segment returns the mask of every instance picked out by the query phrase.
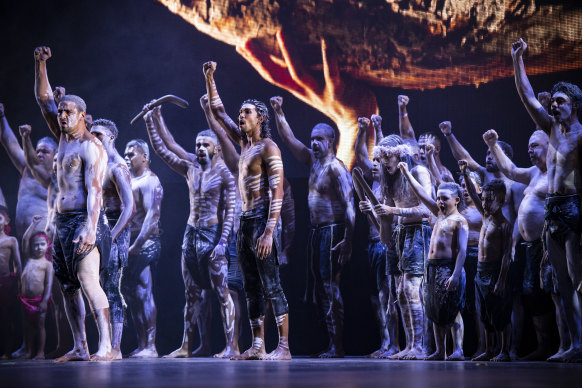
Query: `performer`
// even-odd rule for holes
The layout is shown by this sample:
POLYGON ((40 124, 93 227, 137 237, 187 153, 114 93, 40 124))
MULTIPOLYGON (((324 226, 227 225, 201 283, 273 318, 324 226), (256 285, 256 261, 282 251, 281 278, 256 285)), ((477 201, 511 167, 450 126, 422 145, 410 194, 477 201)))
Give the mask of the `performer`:
MULTIPOLYGON (((7 152, 10 159, 15 167, 19 172, 21 176, 18 193, 15 225, 16 223, 16 237, 20 240, 22 236, 32 221, 33 216, 38 215, 42 215, 46 220, 47 214, 47 191, 34 177, 26 164, 24 154, 15 135, 10 126, 6 117, 4 105, 0 103, 0 141, 7 152)), ((38 162, 43 165, 45 169, 52 170, 52 164, 54 155, 57 151, 57 144, 51 137, 43 137, 37 142, 36 151, 38 162)))
POLYGON ((121 280, 123 269, 127 267, 130 234, 129 227, 129 222, 135 210, 134 201, 129 170, 124 160, 115 148, 115 140, 118 135, 117 126, 111 120, 99 119, 92 122, 91 133, 101 141, 107 153, 107 167, 103 189, 103 197, 105 212, 111 232, 111 248, 108 266, 101 274, 101 281, 109 302, 112 333, 112 360, 118 360, 123 359, 120 348, 124 322, 125 303, 121 292, 121 280))
POLYGON ((23 305, 24 313, 24 335, 26 347, 26 351, 14 358, 22 358, 45 359, 44 350, 46 339, 45 321, 52 288, 53 276, 52 255, 50 245, 50 241, 47 235, 41 232, 34 235, 30 238, 31 255, 23 271, 21 279, 21 286, 19 298, 23 305))
POLYGON ((399 268, 403 274, 400 278, 397 291, 406 338, 406 348, 389 359, 423 359, 425 355, 422 348, 423 342, 423 309, 420 298, 420 288, 429 249, 431 230, 428 220, 429 212, 414 194, 405 178, 397 167, 398 163, 405 162, 409 165, 410 172, 424 189, 428 192, 432 191, 430 172, 423 166, 414 163, 411 149, 406 145, 388 146, 382 142, 373 149, 374 157, 381 161, 381 176, 382 200, 384 204, 380 203, 373 208, 368 201, 360 201, 360 210, 366 214, 376 214, 380 227, 380 236, 383 242, 388 245, 393 237, 396 243, 396 254, 399 259, 399 268), (392 217, 398 215, 398 223, 393 236, 392 217))
POLYGON ((157 311, 153 293, 153 280, 156 273, 155 269, 160 257, 161 247, 159 223, 161 212, 161 204, 163 196, 163 189, 158 178, 149 168, 150 162, 149 147, 143 139, 133 139, 128 142, 125 149, 124 157, 130 171, 133 196, 136 210, 130 222, 130 242, 128 264, 122 279, 122 293, 128 300, 128 304, 137 334, 138 347, 129 354, 131 358, 154 358, 158 357, 155 341, 157 311))
POLYGON ((556 360, 563 361, 582 361, 582 347, 580 322, 582 305, 582 252, 580 245, 582 222, 580 215, 581 209, 582 180, 580 176, 580 165, 579 156, 582 149, 582 126, 579 121, 580 104, 582 103, 582 92, 578 86, 564 82, 559 82, 553 86, 549 113, 536 98, 526 73, 523 61, 523 54, 527 48, 525 41, 521 39, 512 45, 511 54, 513 61, 517 91, 529 114, 536 124, 549 135, 549 143, 547 159, 548 193, 545 204, 545 234, 548 256, 557 274, 559 291, 562 296, 571 338, 571 347, 556 360), (577 297, 577 305, 571 302, 577 297), (559 253, 565 249, 565 261, 564 255, 559 253))
POLYGON ((185 288, 186 304, 184 311, 184 333, 181 347, 168 355, 168 357, 189 357, 197 354, 192 354, 191 344, 194 325, 199 317, 202 291, 212 289, 217 295, 221 308, 222 323, 226 341, 226 351, 222 357, 229 358, 239 355, 238 344, 234 343, 234 316, 235 312, 232 299, 228 289, 228 261, 226 250, 232 227, 235 203, 235 189, 233 177, 223 163, 218 162, 216 154, 217 138, 211 130, 201 131, 196 137, 196 160, 195 164, 171 151, 159 134, 161 127, 165 132, 169 132, 161 114, 161 107, 156 107, 144 117, 151 143, 156 153, 175 171, 182 175, 188 183, 190 200, 190 213, 184 237, 182 259, 182 270, 185 288))
MULTIPOLYGON (((477 274, 475 280, 477 304, 481 320, 487 332, 485 352, 471 360, 475 361, 511 361, 509 353, 511 327, 510 326, 512 303, 511 288, 507 281, 507 275, 511 258, 512 234, 512 226, 502 213, 503 202, 506 197, 504 180, 496 179, 483 187, 482 200, 480 201, 474 186, 468 185, 467 189, 483 218, 483 223, 480 235, 477 274), (493 344, 494 336, 501 334, 501 351, 496 357, 493 353, 494 346, 493 344)), ((468 161, 460 160, 459 167, 466 183, 470 182, 467 169, 468 161)))
POLYGON ((278 96, 270 99, 275 115, 276 123, 279 134, 296 159, 310 168, 308 204, 310 213, 311 228, 308 249, 311 271, 315 278, 315 287, 322 311, 325 315, 329 339, 329 348, 317 355, 322 358, 344 357, 343 338, 343 317, 344 309, 340 289, 341 270, 351 256, 353 230, 355 222, 353 203, 351 175, 343 163, 335 155, 334 150, 335 132, 329 125, 321 123, 314 126, 311 133, 311 149, 295 138, 282 109, 283 98, 278 96))
POLYGON ((397 166, 410 184, 413 191, 422 202, 437 218, 431 238, 425 282, 423 284, 423 296, 425 312, 429 319, 433 322, 436 350, 433 354, 426 356, 426 360, 445 360, 464 361, 464 356, 462 346, 462 340, 455 340, 455 349, 450 356, 446 356, 446 332, 452 325, 464 305, 465 289, 465 273, 463 269, 466 253, 468 237, 468 223, 458 210, 459 205, 462 205, 461 198, 461 188, 455 183, 442 183, 438 188, 436 202, 422 187, 410 173, 407 164, 402 162, 397 166))
POLYGON ((278 147, 270 138, 270 130, 268 126, 268 110, 265 104, 256 100, 246 100, 239 110, 238 125, 227 115, 216 89, 213 76, 216 66, 215 62, 208 62, 203 65, 207 91, 213 114, 234 142, 241 146, 238 181, 242 200, 242 208, 241 221, 237 238, 237 248, 244 279, 244 284, 253 338, 253 345, 239 357, 243 359, 268 359, 279 360, 291 358, 288 340, 289 319, 287 302, 280 283, 278 269, 278 255, 281 251, 279 237, 275 233, 283 199, 283 166, 278 147), (269 299, 274 312, 279 334, 279 344, 271 354, 265 355, 263 318, 265 313, 265 298, 269 299))
POLYGON ((55 361, 89 360, 84 321, 85 315, 84 304, 80 290, 82 288, 95 315, 100 336, 99 349, 90 359, 104 361, 111 359, 111 345, 109 325, 109 307, 107 298, 99 283, 99 268, 106 268, 110 245, 110 236, 101 214, 102 196, 102 186, 107 164, 106 153, 100 141, 90 134, 85 125, 84 118, 86 110, 85 102, 77 96, 67 95, 60 100, 57 112, 46 69, 46 60, 51 57, 50 47, 37 47, 35 51, 35 95, 39 106, 50 129, 59 140, 59 153, 57 163, 58 186, 56 232, 54 242, 54 256, 53 265, 65 297, 65 306, 74 339, 74 349, 55 361))

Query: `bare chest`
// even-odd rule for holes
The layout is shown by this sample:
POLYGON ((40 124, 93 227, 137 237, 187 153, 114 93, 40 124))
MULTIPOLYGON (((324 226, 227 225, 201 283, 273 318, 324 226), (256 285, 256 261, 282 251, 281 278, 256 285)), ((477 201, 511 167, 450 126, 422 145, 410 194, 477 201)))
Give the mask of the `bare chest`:
POLYGON ((196 168, 190 168, 187 179, 191 195, 192 193, 196 198, 211 199, 218 199, 220 196, 222 184, 222 177, 217 171, 213 170, 206 172, 196 168))

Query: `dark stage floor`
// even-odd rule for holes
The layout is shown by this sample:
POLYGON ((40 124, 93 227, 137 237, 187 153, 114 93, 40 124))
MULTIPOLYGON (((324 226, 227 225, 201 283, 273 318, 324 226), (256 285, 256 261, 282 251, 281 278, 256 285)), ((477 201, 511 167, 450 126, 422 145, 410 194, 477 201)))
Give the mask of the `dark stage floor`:
POLYGON ((513 362, 503 364, 464 362, 389 361, 358 358, 348 358, 341 360, 317 360, 306 358, 297 358, 289 362, 235 361, 207 359, 156 360, 126 360, 109 363, 80 363, 56 364, 51 361, 0 361, 0 386, 5 388, 12 387, 80 387, 84 388, 116 386, 123 387, 165 387, 188 386, 213 387, 335 387, 394 387, 403 388, 428 386, 432 388, 479 387, 580 387, 582 379, 582 364, 562 364, 513 362))

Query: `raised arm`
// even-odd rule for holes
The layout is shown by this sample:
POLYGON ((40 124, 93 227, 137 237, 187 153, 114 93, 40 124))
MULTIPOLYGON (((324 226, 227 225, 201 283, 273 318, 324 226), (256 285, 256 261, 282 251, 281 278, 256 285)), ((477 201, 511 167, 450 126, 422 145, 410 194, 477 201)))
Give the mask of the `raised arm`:
POLYGON ((409 97, 405 95, 400 95, 397 97, 399 112, 399 127, 400 135, 403 140, 411 140, 416 142, 415 134, 408 115, 407 109, 407 105, 409 101, 409 97))
POLYGON ((376 114, 372 114, 371 117, 372 124, 374 128, 375 132, 375 136, 374 145, 376 145, 383 139, 384 135, 383 135, 381 123, 382 123, 382 118, 381 116, 376 114))
POLYGON ((372 164, 370 160, 367 146, 368 134, 368 130, 370 123, 370 119, 361 116, 358 120, 358 133, 355 142, 355 165, 361 168, 365 178, 368 182, 372 182, 372 164))
POLYGON ((434 154, 435 148, 434 144, 428 144, 425 146, 425 150, 428 163, 428 167, 431 174, 434 178, 436 183, 436 187, 440 186, 444 182, 436 164, 436 159, 435 161, 434 154))
POLYGON ((218 141, 222 150, 222 157, 227 167, 234 176, 238 176, 238 165, 240 156, 224 129, 216 119, 213 114, 210 108, 207 94, 204 94, 200 99, 200 104, 203 110, 210 129, 214 132, 218 139, 218 141))
POLYGON ((203 70, 206 83, 206 88, 211 110, 214 116, 220 124, 226 131, 228 135, 236 144, 241 145, 242 143, 242 135, 238 126, 226 113, 224 106, 218 94, 213 75, 216 69, 217 64, 214 62, 206 62, 203 66, 203 70))
POLYGON ((291 129, 282 110, 283 98, 279 96, 271 97, 270 102, 275 114, 276 127, 281 138, 284 143, 291 151, 295 158, 305 165, 310 166, 312 155, 310 149, 296 138, 291 129))
POLYGON ((9 157, 15 167, 22 176, 26 168, 26 164, 23 151, 20 147, 17 139, 9 124, 5 114, 4 104, 0 103, 0 141, 8 154, 9 157))
POLYGON ((532 171, 535 167, 528 168, 528 169, 516 167, 514 163, 508 158, 498 144, 498 135, 495 130, 492 129, 487 131, 483 134, 483 139, 489 148, 495 160, 500 171, 508 178, 514 181, 522 183, 526 185, 530 183, 532 176, 532 171))
POLYGON ((526 73, 523 61, 523 53, 527 50, 527 45, 521 37, 520 40, 512 44, 511 56, 512 56, 514 70, 515 82, 518 93, 530 116, 539 128, 550 134, 551 126, 551 117, 536 97, 526 73))
MULTIPOLYGON (((154 111, 159 110, 159 107, 155 107, 153 111, 148 111, 144 117, 148 134, 152 145, 156 154, 172 169, 183 176, 186 176, 189 168, 189 161, 181 158, 166 147, 166 145, 159 135, 158 123, 154 116, 154 111)), ((161 113, 158 113, 161 118, 161 113)))
POLYGON ((119 163, 114 168, 112 172, 112 181, 115 186, 123 207, 121 214, 117 222, 111 231, 111 237, 113 242, 115 242, 122 231, 130 221, 136 209, 131 184, 131 179, 129 169, 125 164, 119 163))
POLYGON ((54 100, 53 93, 48 78, 46 66, 46 62, 51 56, 51 51, 49 47, 37 47, 34 52, 35 64, 35 96, 44 118, 51 131, 58 140, 61 133, 58 123, 58 117, 57 106, 54 100))
POLYGON ((457 161, 462 160, 466 160, 469 170, 474 171, 480 171, 484 168, 474 160, 469 153, 461 144, 456 138, 452 131, 452 126, 450 121, 444 121, 439 124, 439 128, 445 137, 451 149, 452 154, 457 161))
POLYGON ((334 251, 339 251, 338 263, 341 265, 345 264, 350 259, 352 251, 352 237, 355 224, 355 213, 353 199, 352 178, 347 168, 339 168, 332 166, 331 174, 335 179, 336 184, 333 186, 336 192, 337 197, 345 211, 344 223, 345 225, 344 238, 336 246, 331 249, 334 251))
POLYGON ((432 212, 435 216, 438 215, 439 209, 436 203, 432 198, 430 194, 423 188, 417 180, 413 177, 408 168, 408 164, 404 162, 399 162, 398 167, 409 183, 412 190, 421 202, 425 205, 428 210, 432 212))
POLYGON ((173 136, 169 130, 161 113, 161 106, 159 106, 153 110, 153 115, 155 122, 156 120, 158 134, 168 149, 182 159, 193 161, 196 157, 196 155, 188 152, 181 146, 176 142, 173 136))
POLYGON ((52 169, 47 169, 43 163, 39 159, 30 139, 31 127, 30 125, 21 125, 19 129, 22 141, 22 149, 24 154, 26 165, 34 177, 44 188, 48 188, 51 183, 51 178, 53 173, 52 169))
POLYGON ((468 174, 467 168, 468 166, 467 161, 463 160, 459 160, 458 163, 460 171, 465 183, 468 193, 471 198, 477 209, 480 213, 482 217, 485 217, 484 209, 483 208, 481 199, 477 193, 475 186, 468 174))
POLYGON ((142 226, 138 235, 131 246, 129 250, 132 255, 138 254, 143 245, 157 228, 161 214, 161 204, 163 196, 163 189, 158 178, 152 174, 147 177, 148 181, 144 187, 140 189, 144 209, 147 209, 142 226))

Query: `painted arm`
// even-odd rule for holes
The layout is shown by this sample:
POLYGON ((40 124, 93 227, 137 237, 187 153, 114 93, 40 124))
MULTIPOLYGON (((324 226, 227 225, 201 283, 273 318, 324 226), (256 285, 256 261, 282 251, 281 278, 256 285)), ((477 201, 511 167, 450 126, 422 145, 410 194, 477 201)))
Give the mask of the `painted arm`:
POLYGON ((47 263, 46 268, 44 282, 44 288, 43 293, 42 300, 39 306, 39 310, 43 313, 46 313, 49 301, 51 294, 52 287, 54 275, 54 271, 52 263, 47 263))
POLYGON ((343 239, 336 246, 332 248, 332 251, 339 251, 338 263, 342 265, 346 264, 350 259, 352 251, 352 237, 355 224, 355 213, 353 201, 353 193, 352 178, 347 169, 339 169, 332 166, 332 173, 335 177, 336 184, 334 187, 338 198, 342 206, 345 210, 345 218, 344 222, 345 226, 345 230, 343 239))
POLYGON ((358 120, 358 133, 355 142, 355 165, 361 168, 364 176, 368 182, 372 182, 372 164, 370 160, 367 146, 368 134, 367 130, 368 130, 370 124, 370 120, 365 117, 359 117, 358 120))
POLYGON ((408 169, 408 164, 404 162, 399 162, 398 167, 409 183, 412 190, 420 201, 425 205, 428 210, 432 212, 436 216, 438 216, 439 209, 436 203, 431 196, 420 184, 412 175, 408 169))
POLYGON ((524 40, 520 38, 520 40, 513 43, 511 53, 514 70, 515 82, 518 93, 530 116, 537 126, 549 134, 550 133, 552 120, 550 116, 536 97, 526 73, 523 61, 523 53, 527 50, 527 45, 524 40))
POLYGON ((30 240, 33 235, 40 232, 44 232, 44 226, 41 222, 45 220, 47 224, 51 221, 42 216, 38 215, 34 215, 31 223, 26 230, 23 235, 21 240, 22 242, 22 253, 24 257, 31 257, 30 248, 30 240))
POLYGON ((230 138, 238 145, 242 145, 242 134, 237 124, 227 115, 223 104, 218 93, 213 75, 216 69, 217 64, 214 62, 206 62, 203 66, 203 70, 205 77, 207 93, 211 110, 214 116, 227 133, 230 138))
POLYGON ((468 167, 471 171, 479 171, 483 169, 481 165, 480 165, 473 159, 469 153, 461 144, 452 133, 452 126, 450 121, 445 121, 439 124, 439 128, 445 137, 451 149, 452 154, 457 161, 462 160, 466 160, 468 167))
POLYGON ((311 164, 311 150, 296 138, 286 119, 285 115, 282 109, 283 98, 279 96, 275 96, 270 99, 270 103, 274 111, 275 115, 276 128, 283 142, 291 151, 295 158, 305 165, 310 166, 311 164))
POLYGON ((508 178, 514 181, 522 183, 526 185, 530 183, 532 176, 532 170, 534 167, 528 169, 516 167, 514 163, 508 158, 498 144, 498 135, 495 130, 492 129, 487 131, 483 135, 483 139, 489 148, 496 161, 500 171, 508 178))
POLYGON ((157 124, 157 131, 159 136, 162 140, 167 148, 172 152, 178 156, 179 158, 191 161, 195 159, 196 155, 188 152, 181 146, 176 142, 173 136, 169 130, 161 113, 161 106, 157 106, 153 111, 153 115, 155 120, 157 124))
POLYGON ((499 295, 503 295, 505 291, 506 285, 506 281, 511 261, 512 239, 512 228, 509 222, 505 222, 502 228, 502 259, 501 268, 498 279, 495 285, 494 290, 494 294, 499 295))
POLYGON ((457 289, 462 272, 466 256, 466 251, 468 240, 468 226, 467 221, 462 217, 461 220, 457 221, 458 225, 457 230, 457 239, 458 253, 456 258, 455 265, 453 273, 450 277, 445 284, 447 291, 454 291, 457 289))
POLYGON ((416 142, 415 134, 413 128, 409 119, 407 109, 407 105, 409 102, 409 97, 404 95, 399 95, 397 98, 398 102, 399 114, 399 127, 400 135, 403 140, 411 140, 416 142))
POLYGON ((161 204, 163 196, 163 189, 159 180, 156 176, 151 175, 147 178, 148 182, 141 191, 143 207, 147 210, 142 226, 138 235, 129 250, 131 255, 137 255, 143 245, 153 233, 153 232, 157 227, 161 214, 161 204))
POLYGON ((226 246, 234 224, 234 215, 236 203, 236 194, 235 181, 233 175, 228 171, 226 167, 222 166, 221 167, 223 182, 223 197, 225 200, 224 221, 223 221, 221 237, 219 242, 226 246))
POLYGON ((22 278, 21 277, 22 271, 22 266, 18 241, 15 237, 12 237, 11 256, 13 263, 14 270, 18 279, 22 278))
POLYGON ((112 171, 112 180, 115 186, 123 207, 121 214, 117 222, 111 231, 111 238, 114 243, 120 234, 130 221, 136 209, 132 190, 130 173, 128 167, 124 164, 119 163, 112 171))
POLYGON ((19 127, 22 143, 22 148, 27 168, 29 169, 34 177, 45 189, 48 188, 52 180, 52 169, 48 170, 38 157, 36 151, 33 146, 30 137, 31 129, 31 125, 23 125, 19 127))
POLYGON ((284 192, 283 203, 281 212, 282 228, 282 239, 283 245, 282 250, 282 254, 280 258, 280 264, 284 265, 287 264, 292 244, 295 234, 295 205, 292 190, 289 182, 285 177, 284 182, 284 192))
POLYGON ((426 150, 426 154, 428 162, 428 166, 432 176, 434 177, 436 183, 436 187, 440 186, 440 184, 444 183, 444 182, 441 175, 439 170, 436 164, 436 161, 434 157, 434 153, 435 149, 434 144, 427 144, 425 148, 426 150))
MULTIPOLYGON (((160 107, 156 107, 151 111, 147 112, 144 118, 148 134, 152 145, 156 154, 172 169, 176 172, 185 177, 187 175, 190 162, 187 160, 181 158, 169 149, 159 135, 159 123, 156 119, 153 112, 160 109, 160 107)), ((159 117, 161 117, 161 113, 159 113, 159 117)))
POLYGON ((483 208, 481 199, 477 193, 475 186, 471 178, 469 177, 467 169, 468 165, 466 160, 458 160, 458 164, 468 192, 475 206, 480 213, 482 217, 485 217, 484 209, 483 208))
POLYGON ((53 92, 48 79, 46 66, 46 62, 51 56, 51 51, 49 47, 37 47, 34 52, 35 64, 35 96, 44 118, 51 131, 56 138, 59 139, 61 134, 60 128, 58 122, 58 116, 57 107, 54 99, 53 92))
POLYGON ((12 130, 5 115, 4 105, 0 103, 0 141, 8 154, 9 157, 15 167, 22 176, 25 173, 26 165, 24 154, 13 131, 12 130))
POLYGON ((383 139, 384 135, 383 135, 381 123, 382 123, 382 118, 381 116, 376 114, 372 114, 371 119, 373 127, 374 127, 375 133, 374 145, 376 145, 383 139))
POLYGON ((208 124, 210 128, 216 135, 222 151, 222 157, 227 167, 234 176, 238 176, 238 165, 240 156, 224 129, 216 119, 213 114, 210 108, 207 93, 200 98, 200 104, 204 112, 208 124))

